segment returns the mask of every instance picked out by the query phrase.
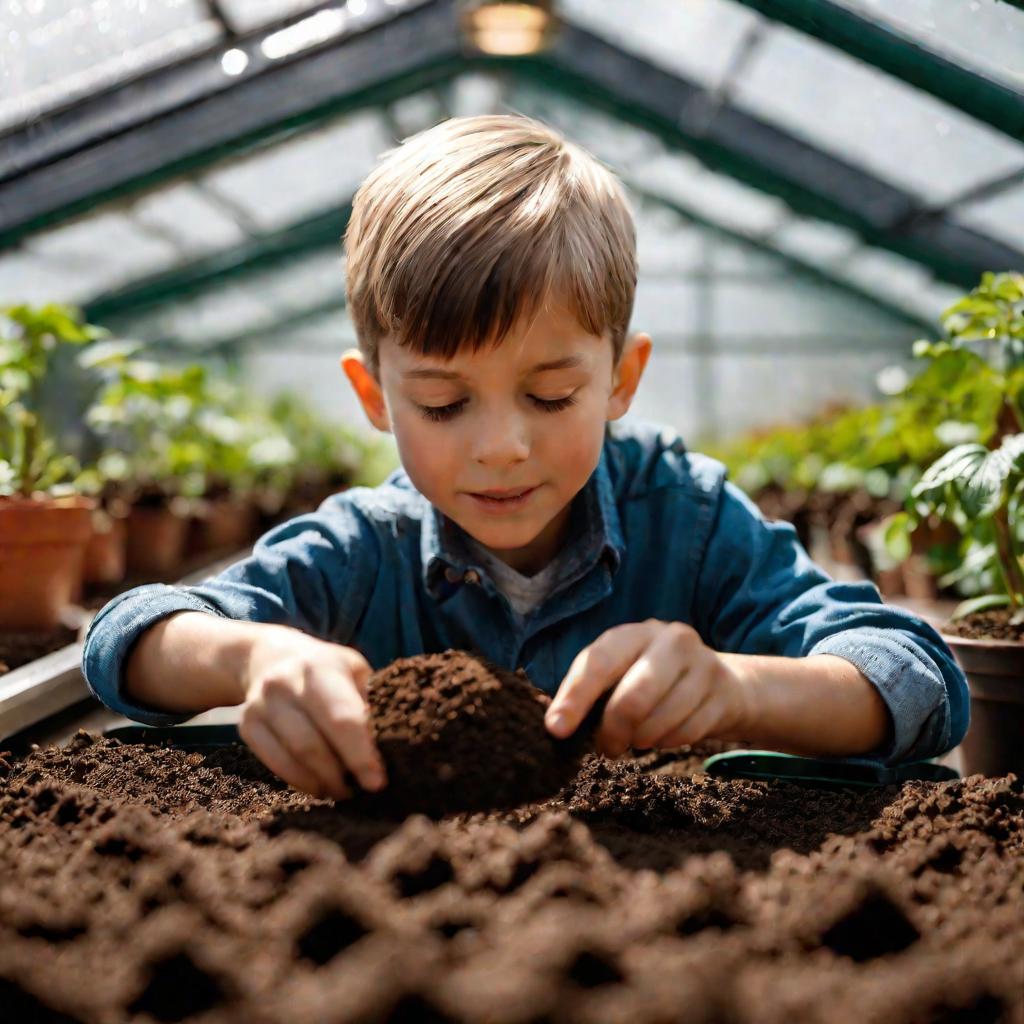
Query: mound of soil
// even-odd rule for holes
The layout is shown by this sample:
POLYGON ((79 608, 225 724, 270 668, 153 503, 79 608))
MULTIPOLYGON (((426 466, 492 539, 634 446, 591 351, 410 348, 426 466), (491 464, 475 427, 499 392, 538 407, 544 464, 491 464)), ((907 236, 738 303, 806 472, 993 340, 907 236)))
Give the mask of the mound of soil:
POLYGON ((1024 787, 1016 777, 908 784, 865 792, 808 790, 788 784, 714 779, 699 772, 705 751, 686 749, 611 762, 592 754, 556 797, 496 812, 390 820, 293 792, 240 746, 201 753, 107 740, 80 732, 67 747, 38 749, 0 763, 0 1022, 82 1024, 167 1021, 341 1024, 355 1022, 532 1024, 866 1022, 873 1024, 1020 1024, 1024 1015, 1024 787))
POLYGON ((398 815, 420 812, 433 816, 459 811, 506 808, 555 795, 576 772, 585 749, 585 737, 560 742, 545 729, 543 718, 551 699, 532 685, 524 671, 510 672, 466 652, 450 651, 401 659, 370 676, 368 698, 378 747, 387 767, 389 785, 385 793, 361 801, 365 811, 398 815))

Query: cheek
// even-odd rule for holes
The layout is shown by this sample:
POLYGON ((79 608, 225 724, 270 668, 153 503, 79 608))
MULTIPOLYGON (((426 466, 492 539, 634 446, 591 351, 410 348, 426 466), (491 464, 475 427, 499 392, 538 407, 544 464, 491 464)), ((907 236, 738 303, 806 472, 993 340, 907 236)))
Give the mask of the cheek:
POLYGON ((424 420, 415 411, 392 416, 392 428, 402 465, 416 488, 429 499, 432 492, 438 489, 437 485, 447 483, 458 463, 458 446, 452 435, 451 425, 447 425, 442 429, 424 420))

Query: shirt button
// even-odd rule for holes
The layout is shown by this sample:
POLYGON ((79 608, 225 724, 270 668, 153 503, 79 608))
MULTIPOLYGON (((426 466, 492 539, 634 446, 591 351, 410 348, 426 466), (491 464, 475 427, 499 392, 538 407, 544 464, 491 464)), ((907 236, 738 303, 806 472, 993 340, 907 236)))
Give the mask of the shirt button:
POLYGON ((469 569, 463 578, 465 582, 475 584, 480 582, 479 574, 475 570, 469 569))

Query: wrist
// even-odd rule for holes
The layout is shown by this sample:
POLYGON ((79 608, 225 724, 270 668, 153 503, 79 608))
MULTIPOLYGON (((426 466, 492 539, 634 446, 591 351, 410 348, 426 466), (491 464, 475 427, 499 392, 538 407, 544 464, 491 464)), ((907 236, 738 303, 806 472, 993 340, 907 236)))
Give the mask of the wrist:
POLYGON ((721 738, 731 741, 743 741, 748 739, 756 732, 756 724, 761 720, 760 697, 757 675, 752 669, 752 656, 730 653, 719 653, 719 685, 731 689, 732 697, 729 703, 733 710, 732 721, 727 724, 727 734, 721 738))

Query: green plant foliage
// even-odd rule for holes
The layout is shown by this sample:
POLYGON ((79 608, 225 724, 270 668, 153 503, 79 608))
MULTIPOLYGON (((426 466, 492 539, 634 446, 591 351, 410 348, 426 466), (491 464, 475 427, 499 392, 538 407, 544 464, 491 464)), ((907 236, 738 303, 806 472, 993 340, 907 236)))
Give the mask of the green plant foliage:
POLYGON ((40 307, 10 306, 0 309, 0 494, 57 493, 76 490, 75 478, 80 468, 76 459, 60 451, 52 432, 44 418, 41 399, 41 387, 56 352, 63 346, 84 346, 106 336, 102 329, 84 322, 79 312, 71 307, 52 304, 40 307))

